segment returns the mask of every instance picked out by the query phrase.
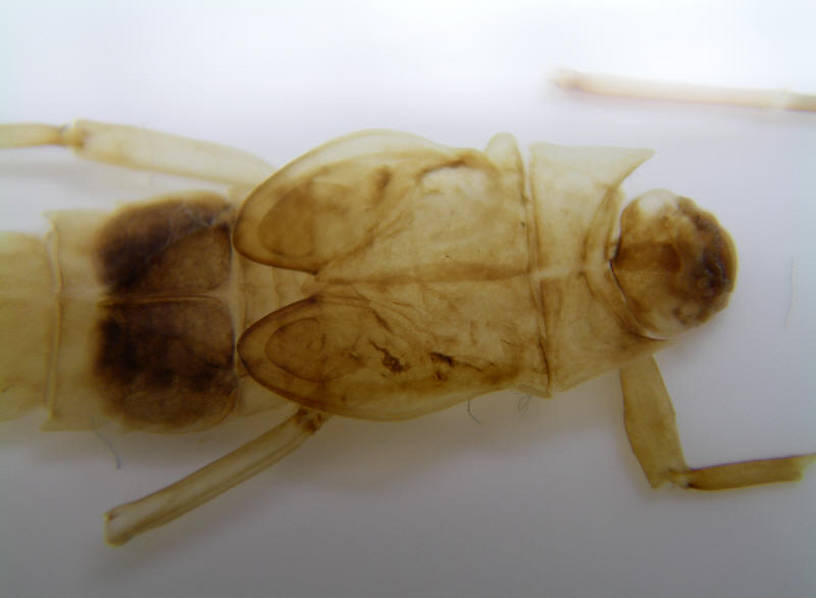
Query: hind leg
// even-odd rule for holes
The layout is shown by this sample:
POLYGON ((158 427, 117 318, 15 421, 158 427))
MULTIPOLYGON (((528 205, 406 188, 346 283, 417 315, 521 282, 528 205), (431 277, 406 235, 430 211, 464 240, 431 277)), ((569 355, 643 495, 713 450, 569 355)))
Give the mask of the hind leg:
POLYGON ((320 428, 329 416, 323 413, 301 408, 294 416, 252 441, 169 486, 133 502, 118 506, 107 513, 105 520, 105 532, 107 541, 113 545, 122 545, 136 535, 165 524, 197 507, 276 463, 293 451, 320 428))
POLYGON ((656 488, 666 482, 682 487, 701 490, 715 490, 737 488, 767 483, 801 480, 804 469, 816 460, 816 454, 809 454, 731 463, 700 468, 689 468, 684 459, 675 420, 675 414, 668 394, 656 363, 651 356, 639 360, 622 369, 620 374, 624 400, 624 415, 626 430, 633 450, 651 486, 656 488))
POLYGON ((73 148, 76 153, 84 158, 136 169, 163 172, 240 186, 254 186, 269 177, 276 170, 264 161, 248 153, 222 145, 187 138, 136 127, 78 120, 73 123, 62 127, 29 123, 0 125, 0 148, 15 148, 45 145, 55 145, 73 148))

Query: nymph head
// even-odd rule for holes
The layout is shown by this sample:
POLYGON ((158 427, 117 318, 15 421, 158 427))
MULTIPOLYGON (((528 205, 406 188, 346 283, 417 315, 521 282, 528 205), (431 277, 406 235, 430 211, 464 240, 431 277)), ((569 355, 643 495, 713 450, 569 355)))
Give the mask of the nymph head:
POLYGON ((736 253, 732 240, 713 215, 698 208, 693 201, 663 190, 655 190, 638 197, 625 208, 621 216, 619 241, 611 266, 632 316, 654 337, 668 337, 704 322, 712 315, 726 306, 736 277, 736 253))

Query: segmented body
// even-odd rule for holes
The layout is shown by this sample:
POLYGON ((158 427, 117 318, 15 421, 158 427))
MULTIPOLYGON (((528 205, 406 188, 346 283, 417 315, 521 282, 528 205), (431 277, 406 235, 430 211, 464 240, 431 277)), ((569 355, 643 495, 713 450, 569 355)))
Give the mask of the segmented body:
MULTIPOLYGON (((44 397, 51 428, 90 427, 102 417, 113 417, 132 427, 158 431, 192 430, 214 424, 233 412, 255 411, 282 398, 325 412, 370 419, 401 419, 435 411, 485 392, 512 387, 546 397, 661 346, 634 304, 627 301, 612 270, 622 198, 617 186, 651 152, 610 148, 566 148, 541 144, 533 148, 529 183, 513 137, 498 134, 483 152, 446 148, 409 135, 372 131, 334 141, 296 160, 255 189, 239 210, 220 196, 204 193, 178 194, 111 214, 71 211, 53 214, 54 233, 48 242, 7 237, 4 263, 16 283, 9 286, 3 312, 10 328, 14 321, 38 321, 36 352, 41 373, 8 386, 17 398, 5 402, 21 411, 44 397)), ((709 273, 697 273, 688 285, 678 257, 675 275, 688 287, 709 273)), ((715 260, 728 254, 728 243, 715 247, 715 260)), ((694 295, 693 305, 710 300, 694 295)), ((690 236, 704 229, 694 224, 690 236)))
MULTIPOLYGON (((73 210, 52 214, 53 231, 46 239, 11 233, 0 236, 0 326, 13 342, 0 345, 0 416, 9 419, 43 403, 49 412, 46 428, 88 428, 109 417, 130 428, 167 432, 205 428, 231 415, 282 406, 291 416, 257 438, 172 485, 106 513, 106 538, 115 545, 175 518, 280 460, 316 432, 331 415, 380 420, 416 417, 490 391, 513 387, 545 397, 614 368, 621 368, 625 426, 633 449, 650 483, 713 490, 797 479, 816 458, 812 453, 690 469, 685 463, 669 396, 651 354, 678 333, 703 322, 726 305, 735 281, 736 254, 728 233, 691 201, 664 190, 648 191, 624 207, 619 185, 652 152, 614 148, 572 148, 541 144, 534 146, 526 173, 512 136, 496 135, 483 152, 447 148, 410 135, 378 131, 347 136, 315 149, 262 181, 240 205, 206 192, 177 193, 110 213, 73 210)), ((264 162, 232 149, 123 126, 79 121, 70 127, 19 124, 0 128, 0 146, 68 144, 90 159, 246 185, 270 171, 264 162)))

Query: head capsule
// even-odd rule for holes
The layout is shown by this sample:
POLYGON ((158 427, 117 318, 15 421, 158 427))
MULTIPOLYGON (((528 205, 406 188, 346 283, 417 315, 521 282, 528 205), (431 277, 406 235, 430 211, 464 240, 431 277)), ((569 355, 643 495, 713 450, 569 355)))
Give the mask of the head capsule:
POLYGON ((655 337, 669 337, 704 322, 712 315, 726 306, 736 278, 736 253, 732 240, 713 215, 698 208, 693 201, 664 190, 653 190, 639 197, 626 207, 621 216, 619 242, 610 266, 626 299, 627 306, 636 320, 655 337))

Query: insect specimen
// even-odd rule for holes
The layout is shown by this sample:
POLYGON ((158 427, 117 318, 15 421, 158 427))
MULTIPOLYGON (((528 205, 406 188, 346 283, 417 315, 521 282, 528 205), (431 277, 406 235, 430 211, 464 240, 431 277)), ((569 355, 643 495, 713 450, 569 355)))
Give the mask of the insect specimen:
POLYGON ((46 429, 89 428, 104 417, 153 433, 195 430, 214 425, 232 414, 263 409, 266 403, 285 399, 293 404, 293 415, 274 429, 169 487, 107 513, 106 537, 114 545, 169 521, 278 461, 320 428, 331 415, 377 420, 414 418, 498 389, 515 388, 545 398, 614 368, 621 371, 627 434, 649 482, 710 490, 797 479, 814 454, 691 469, 683 459, 670 400, 651 355, 679 333, 704 322, 725 307, 736 277, 736 249, 715 218, 688 199, 664 190, 649 191, 625 205, 620 183, 652 152, 608 147, 533 146, 527 175, 513 137, 497 134, 483 151, 445 147, 411 135, 385 131, 362 132, 327 143, 276 171, 257 158, 228 148, 124 126, 79 121, 70 126, 7 125, 0 129, 0 147, 64 145, 85 157, 129 167, 168 172, 234 184, 237 200, 206 192, 175 193, 113 212, 66 210, 50 215, 54 231, 45 239, 9 232, 0 239, 0 317, 6 341, 0 349, 0 413, 7 419, 43 404, 49 412, 46 429))

